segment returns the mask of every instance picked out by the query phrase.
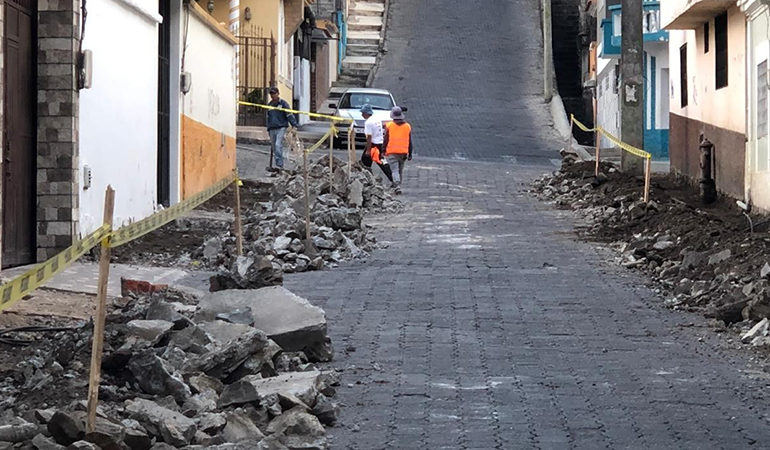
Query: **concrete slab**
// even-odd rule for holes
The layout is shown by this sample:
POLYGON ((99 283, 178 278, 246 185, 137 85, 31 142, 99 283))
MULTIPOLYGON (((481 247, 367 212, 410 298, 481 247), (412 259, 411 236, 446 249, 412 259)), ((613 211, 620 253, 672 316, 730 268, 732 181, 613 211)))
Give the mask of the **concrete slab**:
POLYGON ((288 398, 296 398, 309 407, 313 406, 318 395, 318 382, 321 372, 317 371, 310 371, 306 372, 291 372, 282 374, 274 377, 262 378, 258 376, 247 376, 241 381, 246 381, 252 385, 261 399, 274 394, 288 398))
POLYGON ((327 327, 325 313, 322 309, 312 305, 305 299, 294 294, 281 286, 274 286, 253 290, 227 290, 211 293, 200 299, 198 311, 193 319, 197 322, 210 321, 214 320, 217 314, 230 312, 237 309, 251 308, 254 320, 254 327, 263 331, 286 351, 307 351, 327 341, 327 327))

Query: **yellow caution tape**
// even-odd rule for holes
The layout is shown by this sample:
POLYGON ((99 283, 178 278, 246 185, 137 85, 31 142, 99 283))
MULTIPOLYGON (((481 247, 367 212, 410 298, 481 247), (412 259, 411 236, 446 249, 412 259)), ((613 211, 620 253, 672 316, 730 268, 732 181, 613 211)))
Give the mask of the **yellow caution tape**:
POLYGON ((305 150, 305 153, 309 154, 320 148, 323 143, 328 139, 338 136, 338 131, 336 127, 332 124, 328 132, 322 137, 321 137, 319 141, 309 148, 305 150))
POLYGON ((276 107, 268 105, 252 103, 241 101, 237 102, 241 105, 256 107, 268 110, 276 110, 294 114, 299 114, 306 115, 310 117, 321 118, 327 119, 335 121, 354 122, 353 119, 316 113, 311 113, 313 112, 295 110, 286 108, 276 107))
POLYGON ((651 155, 650 153, 626 143, 623 142, 605 129, 601 127, 589 128, 576 119, 573 114, 570 117, 571 123, 576 125, 585 132, 595 132, 598 134, 602 134, 608 139, 622 149, 627 152, 645 159, 650 159, 651 155))
POLYGON ((186 200, 135 223, 113 231, 111 225, 103 225, 95 231, 45 262, 41 263, 14 279, 0 285, 0 311, 5 310, 61 272, 92 248, 99 244, 103 240, 107 240, 106 244, 112 247, 117 247, 157 229, 187 212, 195 208, 223 190, 233 182, 243 184, 234 172, 205 190, 186 200))
POLYGON ((239 181, 234 171, 207 189, 185 200, 135 223, 123 227, 113 232, 112 239, 109 245, 114 248, 127 243, 153 231, 159 228, 180 216, 192 210, 220 192, 235 181, 239 181))
POLYGON ((21 275, 8 282, 0 285, 0 311, 7 309, 65 269, 89 250, 97 245, 104 239, 110 239, 111 226, 106 224, 87 236, 48 260, 35 266, 21 275))
POLYGON ((579 128, 585 132, 595 132, 597 128, 589 128, 583 124, 574 117, 574 115, 571 115, 570 118, 572 123, 573 123, 579 127, 577 128, 579 128))
POLYGON ((598 127, 598 132, 604 135, 611 141, 627 152, 645 159, 650 159, 652 154, 636 147, 630 145, 621 141, 616 137, 601 127, 598 127))

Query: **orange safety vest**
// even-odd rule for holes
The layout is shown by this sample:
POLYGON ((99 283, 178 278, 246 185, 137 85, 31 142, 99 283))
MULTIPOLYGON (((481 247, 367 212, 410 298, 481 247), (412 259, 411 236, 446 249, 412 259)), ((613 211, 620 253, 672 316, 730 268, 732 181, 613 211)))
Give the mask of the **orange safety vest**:
POLYGON ((411 132, 411 125, 405 122, 401 124, 398 124, 394 122, 389 122, 386 126, 388 134, 388 143, 386 151, 387 154, 409 154, 409 147, 411 132))

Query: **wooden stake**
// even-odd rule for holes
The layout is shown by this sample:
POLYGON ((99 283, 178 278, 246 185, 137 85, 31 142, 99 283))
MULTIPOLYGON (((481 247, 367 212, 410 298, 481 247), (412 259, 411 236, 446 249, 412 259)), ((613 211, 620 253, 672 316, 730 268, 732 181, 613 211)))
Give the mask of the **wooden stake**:
POLYGON ((573 148, 572 143, 573 139, 574 127, 574 115, 570 115, 570 132, 568 136, 568 148, 570 155, 573 151, 573 148))
POLYGON ((651 173, 651 158, 646 158, 645 171, 645 180, 644 197, 644 201, 646 204, 649 200, 650 183, 651 173))
POLYGON ((333 163, 334 137, 334 125, 332 122, 329 139, 329 179, 330 185, 329 189, 332 193, 334 189, 333 180, 333 170, 334 172, 333 163))
POLYGON ((595 139, 596 143, 595 146, 595 176, 598 176, 600 165, 600 148, 601 134, 598 128, 598 126, 595 133, 595 139))
POLYGON ((352 165, 355 158, 355 132, 353 123, 351 123, 348 132, 348 174, 352 173, 352 165))
MULTIPOLYGON (((99 281, 97 295, 97 307, 94 320, 94 327, 89 382, 87 409, 87 431, 92 433, 95 429, 96 415, 98 403, 100 376, 106 315, 106 301, 110 259, 110 243, 106 237, 101 243, 101 250, 99 266, 99 281)), ((103 223, 112 226, 113 219, 115 191, 108 185, 105 195, 104 218, 103 223)))
POLYGON ((308 156, 304 149, 300 146, 303 156, 304 176, 305 204, 305 211, 306 233, 306 247, 309 247, 311 243, 311 234, 310 211, 309 186, 308 161, 308 156))
POLYGON ((236 177, 234 184, 235 203, 234 210, 234 217, 235 223, 236 245, 237 255, 242 257, 243 253, 243 239, 241 215, 240 188, 241 181, 236 177))

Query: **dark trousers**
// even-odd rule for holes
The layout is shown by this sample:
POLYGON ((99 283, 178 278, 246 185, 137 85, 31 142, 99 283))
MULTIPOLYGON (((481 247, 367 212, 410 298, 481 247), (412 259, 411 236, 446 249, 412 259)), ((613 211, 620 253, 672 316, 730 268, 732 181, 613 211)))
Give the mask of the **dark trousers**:
MULTIPOLYGON (((378 163, 379 167, 386 176, 391 183, 393 182, 393 176, 392 171, 390 167, 387 163, 378 163)), ((361 161, 364 166, 371 172, 372 170, 372 165, 373 161, 370 155, 369 155, 364 151, 362 154, 361 161)))

